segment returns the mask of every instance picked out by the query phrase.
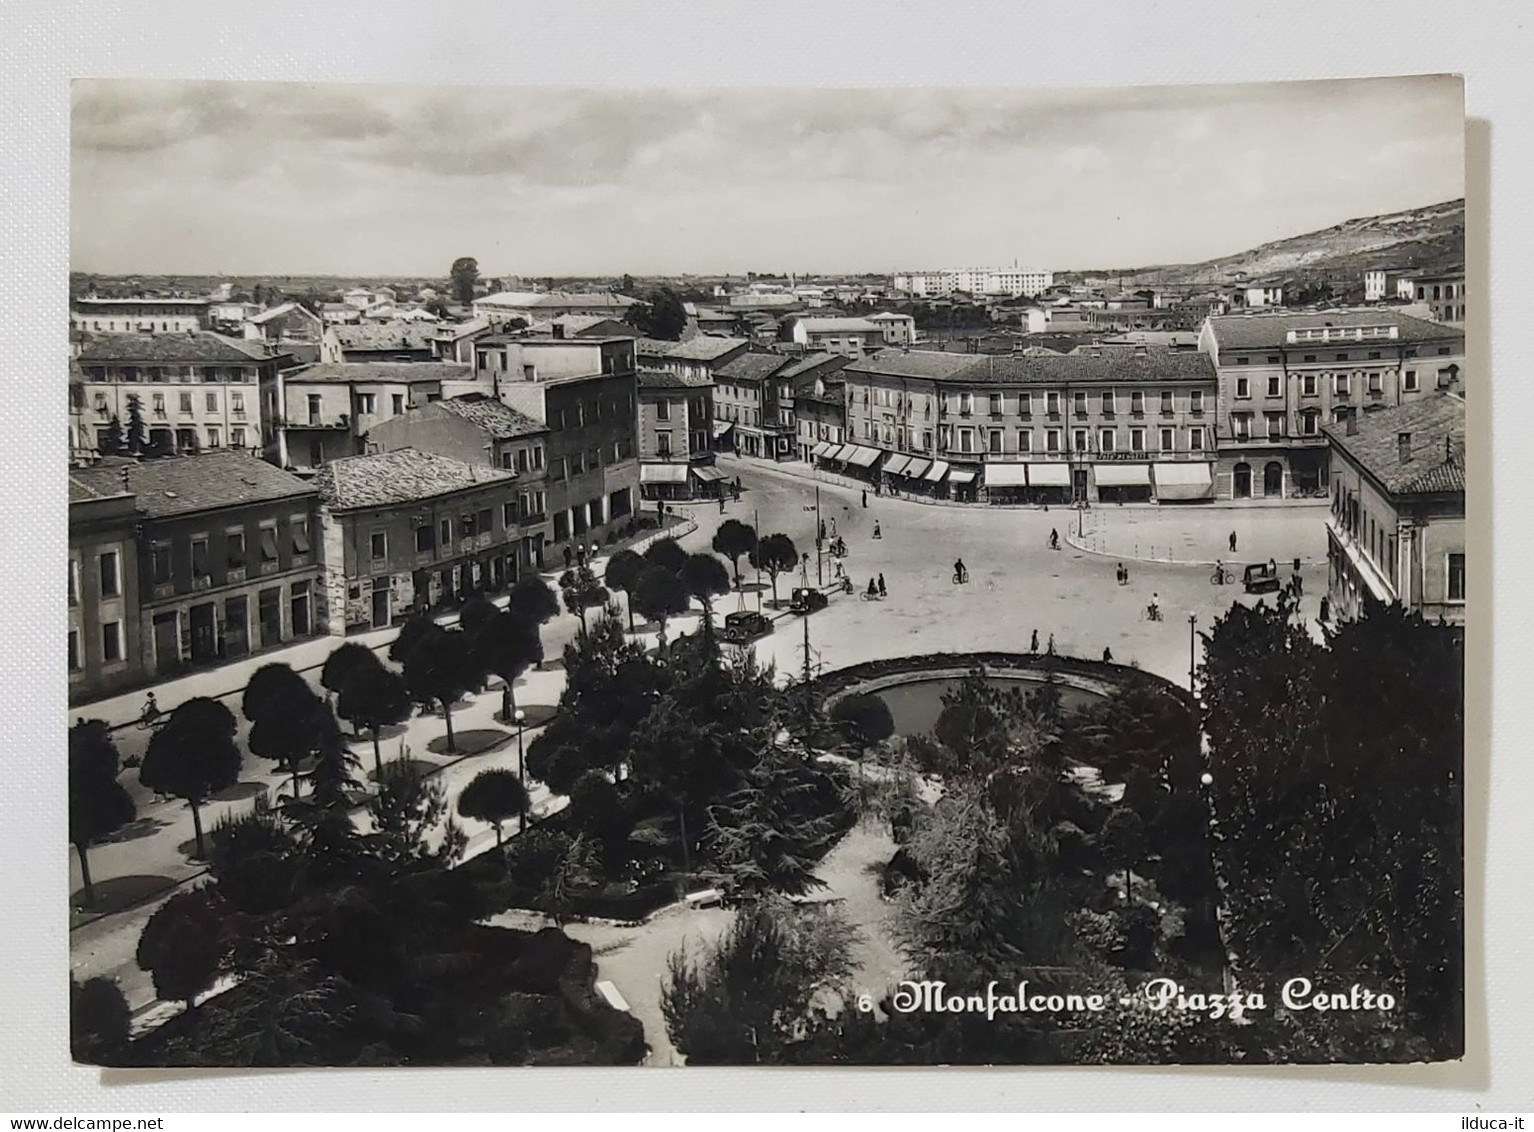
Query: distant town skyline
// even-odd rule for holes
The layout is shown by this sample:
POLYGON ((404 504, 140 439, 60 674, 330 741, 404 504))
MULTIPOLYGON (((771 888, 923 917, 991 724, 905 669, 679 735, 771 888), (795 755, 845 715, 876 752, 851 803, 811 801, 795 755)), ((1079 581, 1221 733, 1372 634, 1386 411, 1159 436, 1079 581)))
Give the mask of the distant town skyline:
POLYGON ((73 92, 71 269, 100 274, 443 276, 454 257, 473 255, 485 276, 585 276, 776 273, 865 273, 1011 264, 1050 270, 1107 270, 1202 261, 1362 217, 1431 205, 1464 196, 1463 85, 1454 75, 1316 82, 1060 91, 753 88, 705 91, 77 81, 73 92))

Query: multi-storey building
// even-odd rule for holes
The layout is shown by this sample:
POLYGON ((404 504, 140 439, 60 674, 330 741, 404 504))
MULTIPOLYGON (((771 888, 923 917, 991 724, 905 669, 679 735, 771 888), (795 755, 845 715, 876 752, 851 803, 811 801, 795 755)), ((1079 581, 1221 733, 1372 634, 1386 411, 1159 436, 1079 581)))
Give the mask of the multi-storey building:
POLYGON ((1366 269, 1363 276, 1365 302, 1380 302, 1389 298, 1398 297, 1398 288, 1400 282, 1406 274, 1401 268, 1386 266, 1377 266, 1366 269))
POLYGON ((131 402, 136 399, 150 449, 161 452, 187 452, 225 448, 259 454, 262 446, 261 383, 272 379, 293 359, 261 345, 206 332, 144 334, 89 334, 80 345, 76 360, 82 372, 80 426, 72 441, 77 455, 87 458, 101 452, 115 418, 126 436, 130 430, 131 402))
POLYGON ((561 550, 613 536, 631 523, 639 493, 636 427, 637 390, 634 340, 628 337, 567 339, 491 335, 475 341, 475 373, 501 401, 548 426, 548 498, 552 541, 561 550))
POLYGON ((141 672, 148 679, 162 679, 191 668, 217 664, 314 634, 319 566, 312 535, 317 496, 312 485, 255 457, 225 450, 192 456, 146 460, 111 460, 71 473, 73 479, 101 493, 131 491, 138 518, 137 541, 122 554, 136 553, 141 672))
POLYGON ((812 353, 794 359, 773 378, 780 383, 779 402, 780 418, 792 422, 795 430, 794 456, 808 461, 810 452, 816 445, 840 436, 845 426, 844 408, 841 403, 845 390, 837 375, 852 359, 844 355, 825 353, 812 353))
POLYGON ((815 318, 797 317, 791 319, 790 340, 808 350, 835 353, 855 358, 876 352, 887 345, 884 326, 869 319, 859 318, 815 318))
POLYGON ((881 478, 899 487, 996 502, 1091 500, 1181 500, 1207 497, 1212 489, 1214 366, 1202 353, 1137 346, 1130 349, 1091 349, 1077 353, 992 356, 892 350, 850 364, 838 374, 846 383, 847 443, 839 450, 812 451, 813 457, 881 478))
POLYGON ((1034 296, 1054 286, 1053 272, 1013 267, 989 267, 985 268, 957 268, 934 272, 895 275, 892 282, 893 290, 924 298, 946 297, 956 292, 978 295, 1034 296))
POLYGON ((685 376, 669 369, 641 368, 638 372, 638 435, 641 489, 646 499, 686 499, 715 492, 724 475, 714 467, 712 440, 714 382, 710 377, 689 372, 685 376))
POLYGON ((1213 317, 1206 322, 1198 343, 1218 367, 1219 383, 1216 413, 1219 460, 1215 490, 1219 498, 1283 497, 1326 494, 1328 462, 1323 428, 1353 413, 1377 411, 1461 385, 1465 338, 1462 330, 1379 308, 1362 310, 1213 317))
MULTIPOLYGON (((516 511, 502 513, 505 528, 520 527, 518 553, 504 568, 512 583, 527 569, 541 569, 550 532, 547 498, 547 448, 549 429, 545 424, 481 392, 432 401, 370 428, 366 440, 369 452, 388 452, 409 448, 454 459, 469 465, 494 467, 515 477, 506 487, 515 495, 516 511)), ((503 568, 495 567, 491 575, 498 578, 503 568)))
POLYGON ((329 632, 337 635, 353 629, 383 627, 409 615, 462 600, 473 593, 504 588, 514 582, 524 564, 524 531, 513 472, 407 448, 385 453, 340 459, 327 464, 314 480, 320 495, 329 632))
POLYGON ((791 458, 794 453, 794 422, 784 419, 780 395, 786 382, 775 380, 794 360, 783 355, 763 352, 742 354, 718 369, 715 376, 715 441, 719 446, 743 455, 779 460, 791 458))
POLYGON ((529 322, 565 315, 589 315, 623 319, 637 306, 641 305, 640 300, 619 294, 607 292, 581 293, 551 292, 515 292, 509 291, 482 296, 473 301, 472 307, 474 316, 488 318, 492 323, 503 324, 509 319, 521 317, 529 322))
POLYGON ((412 322, 390 321, 355 325, 334 326, 333 332, 341 353, 340 360, 346 362, 413 362, 434 360, 435 322, 412 322))
POLYGON ((142 682, 144 673, 140 634, 140 596, 138 574, 138 512, 135 498, 120 469, 110 473, 69 474, 68 685, 70 702, 87 701, 142 682))
POLYGON ((749 351, 750 343, 747 338, 700 335, 687 341, 677 342, 644 338, 637 339, 635 346, 638 365, 645 369, 666 370, 688 379, 712 381, 719 368, 749 351))
POLYGON ((209 329, 209 300, 202 298, 109 298, 83 297, 72 300, 71 328, 81 331, 116 333, 182 333, 209 329))
POLYGON ((880 312, 869 316, 868 320, 881 328, 885 344, 895 346, 908 346, 914 344, 917 337, 914 319, 912 315, 889 312, 880 312))
POLYGON ((1461 626, 1465 624, 1466 575, 1465 484, 1465 406, 1461 395, 1435 392, 1423 399, 1327 427, 1332 505, 1327 521, 1330 600, 1335 615, 1346 618, 1358 614, 1366 593, 1381 602, 1401 604, 1427 618, 1461 626))
POLYGON ((1428 306, 1435 321, 1462 325, 1466 319, 1466 287, 1463 267, 1449 272, 1429 274, 1413 274, 1404 281, 1410 289, 1409 298, 1428 306))

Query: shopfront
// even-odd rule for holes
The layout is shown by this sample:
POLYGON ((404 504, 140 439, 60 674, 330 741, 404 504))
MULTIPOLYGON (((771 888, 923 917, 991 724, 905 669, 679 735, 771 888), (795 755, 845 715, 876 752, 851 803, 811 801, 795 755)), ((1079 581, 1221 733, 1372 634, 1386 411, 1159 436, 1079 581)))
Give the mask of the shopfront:
POLYGON ((1189 502, 1213 499, 1214 489, 1211 463, 1193 460, 1192 462, 1168 462, 1158 463, 1153 466, 1153 476, 1156 500, 1161 503, 1189 502))
POLYGON ((1099 503, 1138 503, 1151 501, 1152 488, 1149 464, 1132 462, 1100 462, 1093 467, 1099 503))
POLYGON ((988 503, 994 505, 1014 505, 1028 502, 1027 470, 1024 462, 1011 463, 987 463, 984 467, 984 483, 988 503))
POLYGON ((1067 505, 1071 497, 1071 477, 1069 468, 1065 463, 1051 462, 1037 462, 1027 465, 1028 489, 1028 498, 1031 503, 1046 505, 1067 505))

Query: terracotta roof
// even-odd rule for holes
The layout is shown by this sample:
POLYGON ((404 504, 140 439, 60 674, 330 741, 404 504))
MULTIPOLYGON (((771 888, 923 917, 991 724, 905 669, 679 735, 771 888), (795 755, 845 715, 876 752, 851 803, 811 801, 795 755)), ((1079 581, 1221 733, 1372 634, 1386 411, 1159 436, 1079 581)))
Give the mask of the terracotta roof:
POLYGON ((617 310, 624 309, 639 304, 640 300, 619 294, 606 292, 584 293, 553 292, 547 293, 524 292, 501 292, 475 298, 476 303, 490 304, 497 307, 521 309, 555 309, 563 307, 605 307, 617 310))
POLYGON ((467 394, 433 403, 439 408, 471 422, 496 439, 510 439, 548 432, 546 425, 492 397, 481 394, 467 394))
POLYGON ((783 371, 781 376, 796 378, 807 375, 812 379, 843 368, 852 360, 844 355, 816 351, 796 358, 783 371))
POLYGON ((285 315, 297 310, 313 318, 319 317, 299 306, 296 302, 287 302, 275 307, 271 308, 253 316, 247 320, 253 323, 262 324, 280 316, 285 315))
POLYGON ((638 388, 643 389, 677 388, 708 389, 714 386, 713 380, 706 376, 683 376, 672 371, 649 368, 640 368, 637 373, 638 388))
POLYGON ((277 355, 268 354, 263 346, 207 331, 181 333, 91 333, 82 344, 79 357, 82 362, 152 362, 176 364, 217 363, 248 363, 252 361, 266 361, 277 355))
POLYGON ((1345 425, 1328 425, 1323 430, 1332 444, 1343 451, 1391 493, 1398 496, 1463 493, 1465 489, 1465 402, 1458 396, 1440 392, 1408 404, 1360 415, 1357 433, 1348 436, 1345 425), (1399 437, 1403 433, 1410 433, 1411 459, 1401 462, 1399 437))
POLYGON ((337 363, 318 363, 288 372, 285 379, 289 383, 336 383, 381 382, 404 383, 435 382, 446 380, 470 381, 474 379, 473 368, 465 364, 437 362, 399 362, 362 361, 337 363))
POLYGON ((83 475, 77 470, 72 470, 69 474, 69 502, 73 504, 126 496, 130 492, 123 486, 120 470, 114 467, 112 476, 98 475, 83 475))
POLYGON ((375 351, 428 349, 436 326, 415 322, 391 322, 368 325, 342 325, 334 327, 334 333, 343 350, 364 350, 375 351))
POLYGON ((515 479, 513 472, 468 463, 411 448, 386 453, 343 458, 326 464, 315 477, 315 485, 327 506, 340 510, 391 506, 452 493, 481 485, 515 479))
MULTIPOLYGON (((1287 345, 1286 336, 1289 331, 1330 326, 1341 327, 1392 325, 1397 327, 1398 338, 1365 340, 1357 345, 1371 345, 1465 337, 1462 330, 1391 311, 1387 308, 1373 308, 1366 310, 1336 310, 1297 313, 1212 316, 1209 322, 1219 349, 1275 349, 1287 345)), ((1355 343, 1302 343, 1306 348, 1339 347, 1355 343)))
POLYGON ((71 496, 76 490, 76 480, 82 481, 80 487, 107 494, 120 494, 123 489, 123 469, 127 471, 128 487, 137 497, 137 507, 151 518, 163 518, 187 513, 289 498, 297 499, 314 495, 314 487, 301 478, 254 457, 232 451, 208 451, 194 455, 148 459, 140 461, 112 460, 71 472, 71 496))
POLYGON ((781 354, 743 354, 724 364, 715 373, 716 378, 726 379, 734 381, 752 381, 765 379, 781 369, 791 360, 781 354))
POLYGON ((699 361, 713 361, 736 350, 749 346, 749 340, 744 338, 726 337, 701 335, 682 342, 671 343, 672 348, 666 355, 672 359, 699 361))
POLYGON ((1213 382, 1217 376, 1212 360, 1204 353, 1151 348, 1144 352, 1116 349, 1070 354, 982 355, 920 351, 884 350, 870 357, 855 361, 840 371, 844 375, 874 375, 914 377, 958 384, 1002 384, 1127 383, 1199 380, 1213 382))
POLYGON ((881 326, 864 318, 799 317, 796 324, 803 327, 809 333, 868 332, 882 332, 881 326))

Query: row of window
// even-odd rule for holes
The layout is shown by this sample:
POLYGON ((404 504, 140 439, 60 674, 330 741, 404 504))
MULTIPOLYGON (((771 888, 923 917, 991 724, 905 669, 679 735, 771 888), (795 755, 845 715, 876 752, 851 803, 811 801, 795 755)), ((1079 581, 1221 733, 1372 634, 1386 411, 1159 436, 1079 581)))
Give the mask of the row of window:
MULTIPOLYGON (((201 435, 196 428, 181 428, 173 430, 166 428, 150 428, 146 437, 151 449, 178 449, 184 451, 194 451, 202 447, 214 449, 223 447, 223 429, 217 426, 206 426, 201 435)), ((238 450, 246 449, 248 445, 246 428, 236 426, 229 429, 229 446, 238 450)), ((97 451, 105 451, 110 442, 110 428, 100 427, 95 432, 97 451)))
MULTIPOLYGON (((964 454, 1027 454, 1040 451, 1050 454, 1100 452, 1151 452, 1148 446, 1151 430, 1144 427, 1128 428, 1128 448, 1120 446, 1119 429, 1105 426, 1096 430, 1081 428, 1071 430, 1048 428, 1043 430, 1043 448, 1035 448, 1034 430, 1020 429, 1014 431, 1015 447, 1007 447, 1007 429, 982 430, 941 426, 938 448, 933 449, 933 432, 906 429, 903 446, 916 451, 943 451, 964 454), (1071 446, 1063 447, 1068 438, 1071 446)), ((1166 426, 1155 431, 1161 453, 1178 451, 1177 440, 1179 431, 1185 431, 1187 451, 1199 452, 1206 450, 1207 433, 1205 427, 1197 426, 1182 430, 1166 426)), ((892 447, 900 438, 900 430, 891 426, 864 425, 864 439, 892 447)))
MULTIPOLYGON (((557 511, 552 517, 552 534, 554 542, 566 542, 574 536, 581 535, 603 522, 603 499, 597 498, 565 510, 557 511)), ((630 489, 624 488, 610 494, 606 500, 606 521, 615 521, 626 517, 632 513, 632 502, 630 489)))
MULTIPOLYGON (((1175 412, 1175 391, 1163 390, 1149 395, 1140 389, 1130 392, 1127 397, 1119 391, 1107 390, 1095 395, 1079 390, 1072 393, 1073 410, 1080 416, 1087 413, 1094 397, 1103 414, 1114 415, 1124 406, 1133 415, 1144 415, 1148 404, 1157 406, 1162 414, 1170 415, 1175 412)), ((1033 416, 1040 394, 1024 392, 1013 395, 1002 393, 978 395, 979 408, 993 417, 1005 416, 1010 411, 1022 417, 1033 416)), ((913 399, 894 390, 881 388, 863 391, 863 403, 891 408, 899 412, 912 411, 913 399)), ((947 394, 943 404, 947 411, 962 416, 973 416, 977 408, 977 395, 964 392, 947 394)), ((1051 415, 1061 415, 1065 394, 1061 391, 1047 391, 1042 394, 1043 411, 1051 415)), ((1205 391, 1189 390, 1187 394, 1188 411, 1196 415, 1205 409, 1205 391)), ((929 419, 932 414, 932 401, 924 400, 924 415, 929 419)))
MULTIPOLYGON (((166 394, 156 392, 151 398, 148 410, 151 415, 158 418, 165 418, 168 414, 166 394)), ((178 413, 183 416, 194 415, 196 402, 194 393, 180 392, 177 402, 178 413)), ((110 415, 111 407, 106 392, 96 391, 93 397, 94 410, 100 415, 110 415)), ((230 392, 230 412, 237 417, 243 416, 246 411, 244 397, 241 392, 230 392)), ((204 408, 206 413, 217 414, 221 412, 219 394, 210 390, 204 396, 204 408)))
MULTIPOLYGON (((1355 385, 1355 380, 1371 394, 1383 394, 1385 377, 1395 375, 1396 371, 1361 371, 1329 373, 1306 373, 1298 375, 1301 396, 1317 396, 1323 382, 1330 381, 1333 396, 1344 397, 1351 396, 1355 385)), ((1412 369, 1400 372, 1402 392, 1417 392, 1421 388, 1417 370, 1412 369)), ((1251 379, 1243 376, 1235 378, 1235 398, 1246 399, 1252 396, 1251 379)), ((1266 394, 1269 398, 1282 396, 1282 376, 1275 374, 1266 378, 1266 394)))
MULTIPOLYGON (((152 544, 150 551, 151 577, 155 585, 169 584, 174 580, 175 544, 163 541, 152 544)), ((243 527, 231 527, 224 532, 224 563, 226 570, 245 569, 249 564, 246 532, 243 527)), ((209 579, 213 576, 210 536, 198 533, 189 539, 189 555, 191 575, 195 579, 209 579)), ((258 564, 262 566, 276 565, 280 560, 278 527, 274 520, 260 525, 258 537, 258 564)), ((308 517, 295 517, 289 521, 287 531, 290 554, 296 557, 310 554, 313 547, 308 517)))
POLYGON ((205 383, 255 383, 257 370, 243 367, 189 366, 90 366, 85 368, 86 376, 93 381, 116 381, 126 383, 159 383, 201 381, 205 383))
MULTIPOLYGON (((1382 360, 1382 350, 1366 351, 1367 357, 1354 358, 1349 352, 1336 352, 1331 360, 1338 362, 1346 362, 1352 360, 1382 360)), ((1264 362, 1269 365, 1277 365, 1282 363, 1282 355, 1265 355, 1264 362)), ((1237 355, 1234 360, 1237 366, 1252 364, 1253 358, 1246 355, 1237 355)), ((1437 356, 1449 356, 1454 352, 1450 346, 1440 346, 1435 348, 1437 356)), ((1320 360, 1318 354, 1304 354, 1300 360, 1304 363, 1315 363, 1320 360)), ((1411 358, 1417 357, 1420 351, 1415 347, 1407 347, 1404 351, 1404 357, 1411 358)), ((1300 336, 1305 335, 1307 331, 1296 331, 1297 340, 1304 340, 1300 336)))
POLYGON ((542 445, 530 445, 511 450, 503 450, 499 456, 499 466, 504 469, 514 471, 520 474, 532 471, 541 470, 544 466, 544 451, 542 445))
MULTIPOLYGON (((601 466, 602 449, 593 448, 584 453, 579 453, 554 459, 551 465, 552 478, 557 481, 563 481, 587 472, 600 470, 601 466)), ((610 460, 615 463, 632 458, 634 454, 632 438, 624 437, 613 443, 610 452, 610 460)))
MULTIPOLYGON (((102 552, 97 555, 97 575, 99 596, 104 599, 120 598, 122 591, 121 561, 119 553, 114 550, 102 552)), ((68 601, 71 606, 78 605, 82 591, 81 560, 72 557, 69 562, 68 585, 68 601)))
MULTIPOLYGON (((105 665, 119 663, 125 660, 125 638, 124 623, 119 619, 100 624, 100 662, 105 665)), ((68 657, 69 671, 74 672, 82 671, 87 665, 83 650, 82 633, 78 628, 71 627, 68 632, 68 657)))
MULTIPOLYGON (((528 520, 542 516, 545 512, 546 500, 544 491, 522 493, 517 500, 501 504, 502 527, 509 530, 528 520)), ((439 548, 452 549, 454 525, 452 518, 442 518, 437 525, 423 524, 415 528, 414 536, 416 553, 430 553, 439 548)), ((457 521, 458 538, 467 539, 494 532, 493 513, 492 508, 481 508, 474 512, 465 512, 457 521)), ((370 557, 373 562, 385 562, 388 557, 387 531, 370 532, 370 557)))
POLYGON ((597 398, 590 402, 560 409, 555 412, 555 427, 562 429, 573 427, 583 427, 588 423, 597 423, 603 420, 632 420, 634 411, 632 396, 624 395, 621 399, 617 397, 597 398))

